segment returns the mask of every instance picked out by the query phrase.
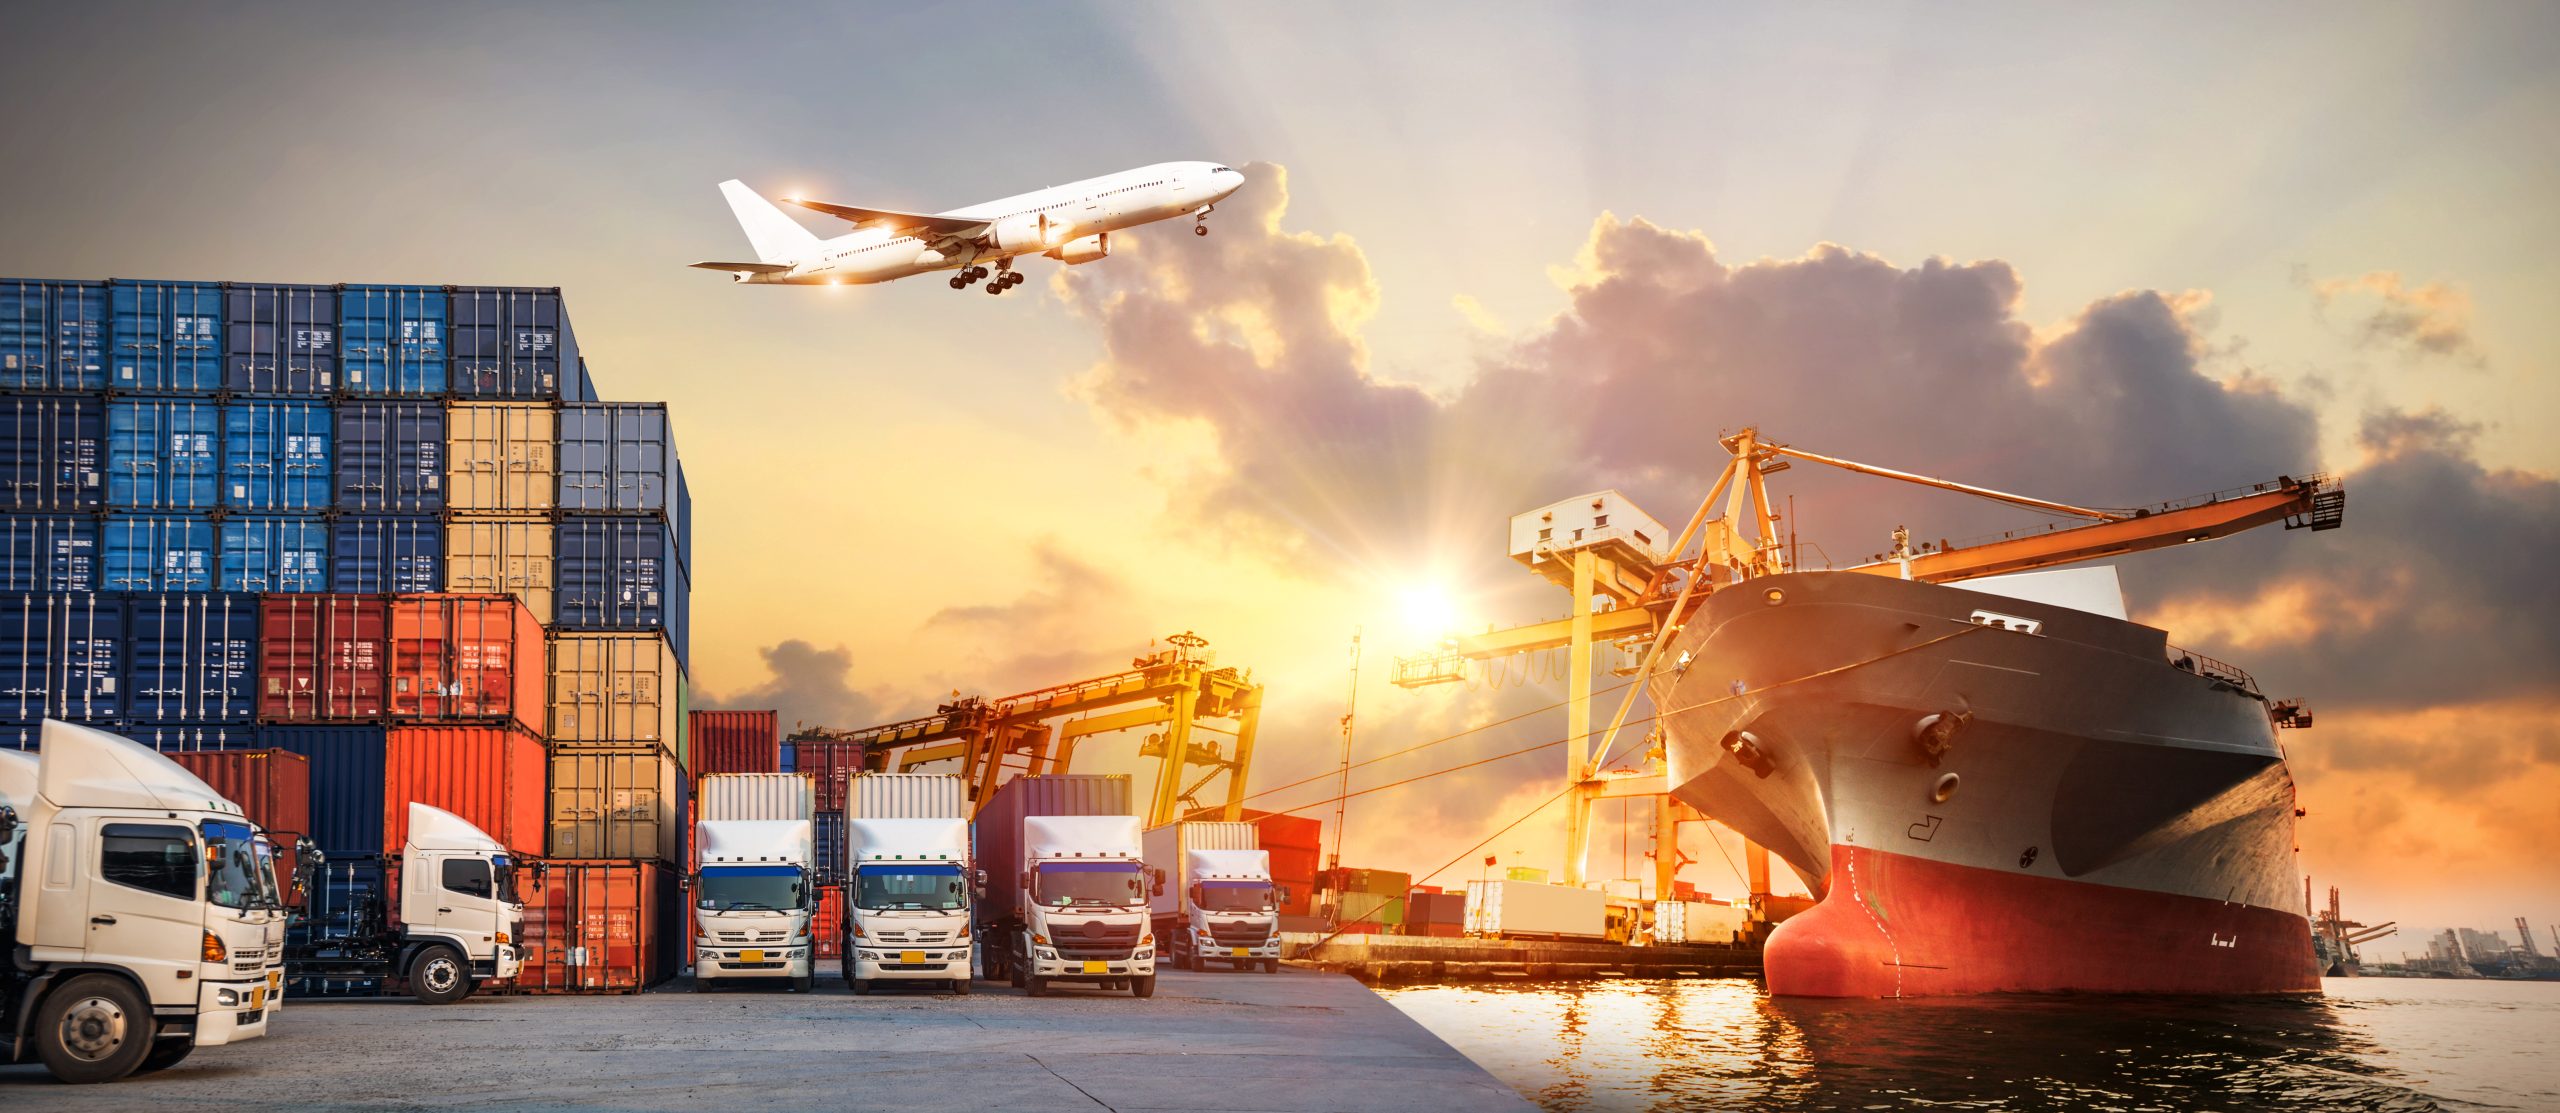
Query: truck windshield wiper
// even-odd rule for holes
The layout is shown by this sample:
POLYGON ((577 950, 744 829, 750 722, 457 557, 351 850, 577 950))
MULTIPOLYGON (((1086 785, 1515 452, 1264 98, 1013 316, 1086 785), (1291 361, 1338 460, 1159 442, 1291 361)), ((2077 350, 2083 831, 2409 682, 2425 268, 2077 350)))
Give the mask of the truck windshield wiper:
POLYGON ((766 904, 751 902, 735 902, 725 906, 721 911, 760 910, 776 910, 771 906, 766 904))

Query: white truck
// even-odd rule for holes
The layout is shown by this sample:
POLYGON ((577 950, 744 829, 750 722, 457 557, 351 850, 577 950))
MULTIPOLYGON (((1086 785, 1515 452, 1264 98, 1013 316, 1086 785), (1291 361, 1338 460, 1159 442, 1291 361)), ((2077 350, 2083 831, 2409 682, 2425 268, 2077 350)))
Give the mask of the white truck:
POLYGON ((1256 825, 1242 822, 1180 822, 1147 830, 1143 838, 1146 862, 1169 881, 1150 900, 1154 933, 1176 967, 1198 971, 1215 961, 1239 970, 1277 971, 1279 962, 1278 907, 1288 896, 1271 879, 1269 852, 1259 849, 1256 825))
POLYGON ((883 981, 939 985, 956 994, 968 994, 971 984, 970 890, 974 882, 967 820, 956 818, 854 818, 847 823, 845 936, 841 962, 844 976, 855 994, 867 994, 883 981))
POLYGON ((98 730, 47 720, 40 726, 40 753, 0 752, 0 922, 14 942, 12 960, 0 964, 0 1035, 8 1038, 8 1063, 40 1060, 55 1077, 74 1084, 106 1082, 174 1065, 196 1049, 264 1036, 279 1004, 286 913, 271 841, 233 804, 185 769, 146 747, 98 730))
POLYGON ((704 819, 695 824, 695 869, 687 881, 691 899, 695 992, 708 992, 720 981, 787 980, 790 992, 809 992, 814 981, 813 928, 817 900, 813 822, 805 819, 704 819))
POLYGON ((463 1001, 483 982, 512 979, 522 971, 524 905, 518 891, 519 867, 510 851, 470 821, 438 807, 407 801, 408 823, 396 876, 387 876, 375 859, 322 864, 314 850, 299 855, 328 876, 285 955, 288 975, 302 985, 347 981, 404 982, 420 1003, 439 1005, 463 1001))
POLYGON ((1003 962, 1008 980, 1033 996, 1044 996, 1054 982, 1091 982, 1107 988, 1127 988, 1138 998, 1152 997, 1155 987, 1155 943, 1147 901, 1163 884, 1161 876, 1146 865, 1140 844, 1140 822, 1133 816, 1021 816, 1018 857, 989 864, 988 903, 1000 892, 1010 892, 1008 915, 999 918, 996 938, 1006 939, 1003 962))

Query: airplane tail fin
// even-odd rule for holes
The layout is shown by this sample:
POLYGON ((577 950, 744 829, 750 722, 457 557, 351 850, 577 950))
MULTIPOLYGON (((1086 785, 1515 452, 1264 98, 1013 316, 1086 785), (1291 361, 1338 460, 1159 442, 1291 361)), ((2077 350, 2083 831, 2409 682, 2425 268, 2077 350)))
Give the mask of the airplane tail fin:
POLYGON ((767 263, 789 263, 809 253, 820 242, 817 237, 740 181, 733 179, 720 184, 721 189, 759 259, 767 263))

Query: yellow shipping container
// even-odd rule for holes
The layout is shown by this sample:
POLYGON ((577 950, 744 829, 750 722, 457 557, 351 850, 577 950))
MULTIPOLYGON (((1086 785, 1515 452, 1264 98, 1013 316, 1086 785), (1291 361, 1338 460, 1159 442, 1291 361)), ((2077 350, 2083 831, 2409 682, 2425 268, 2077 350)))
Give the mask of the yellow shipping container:
POLYGON ((557 532, 550 520, 494 517, 460 517, 445 526, 445 590, 452 592, 512 594, 522 599, 536 618, 547 626, 554 621, 554 555, 557 532))
POLYGON ((683 843, 677 818, 679 767, 664 745, 628 743, 591 743, 555 746, 550 749, 550 812, 546 849, 549 857, 572 859, 650 859, 676 863, 683 843))
POLYGON ((674 748, 682 741, 682 672, 667 636, 656 632, 554 632, 551 645, 550 739, 555 743, 590 742, 655 742, 674 748))
POLYGON ((544 403, 455 403, 447 408, 448 510, 460 514, 549 513, 557 503, 557 410, 544 403))

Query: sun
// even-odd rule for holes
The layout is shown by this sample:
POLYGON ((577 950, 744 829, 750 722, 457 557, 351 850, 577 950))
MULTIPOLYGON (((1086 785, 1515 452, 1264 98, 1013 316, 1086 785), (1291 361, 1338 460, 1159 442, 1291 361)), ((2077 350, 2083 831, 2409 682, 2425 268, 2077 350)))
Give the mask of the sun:
POLYGON ((1463 615, 1453 592, 1444 584, 1435 581, 1407 585, 1397 591, 1397 611, 1404 634, 1416 641, 1434 640, 1454 633, 1463 622, 1463 615))

